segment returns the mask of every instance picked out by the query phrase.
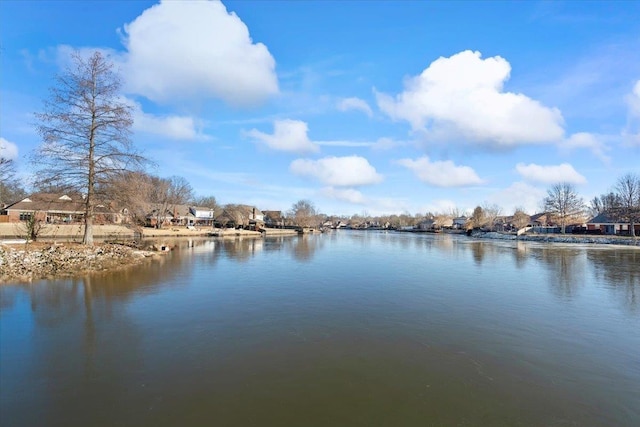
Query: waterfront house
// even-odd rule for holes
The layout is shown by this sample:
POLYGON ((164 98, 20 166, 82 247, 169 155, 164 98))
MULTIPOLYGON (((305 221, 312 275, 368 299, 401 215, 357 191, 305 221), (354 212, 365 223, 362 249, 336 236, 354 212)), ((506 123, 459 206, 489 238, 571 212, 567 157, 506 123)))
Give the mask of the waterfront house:
MULTIPOLYGON (((588 221, 586 225, 587 231, 589 233, 594 233, 610 235, 630 235, 630 223, 619 218, 615 214, 604 212, 597 215, 588 221)), ((640 234, 640 224, 635 224, 634 226, 636 235, 640 234)))
MULTIPOLYGON (((67 224, 80 223, 84 221, 85 211, 85 199, 84 195, 76 193, 60 194, 62 193, 34 193, 23 199, 6 207, 4 211, 7 217, 7 222, 18 222, 27 220, 34 216, 37 220, 53 224, 67 224)), ((123 220, 123 214, 105 203, 98 202, 94 208, 94 223, 98 224, 111 223, 121 223, 123 220)))

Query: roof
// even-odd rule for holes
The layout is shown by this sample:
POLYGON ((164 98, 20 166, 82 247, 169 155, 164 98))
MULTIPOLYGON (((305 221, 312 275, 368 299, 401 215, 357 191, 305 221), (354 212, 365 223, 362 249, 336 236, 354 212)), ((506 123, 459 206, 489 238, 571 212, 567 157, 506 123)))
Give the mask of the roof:
POLYGON ((603 212, 590 219, 587 223, 611 224, 618 223, 626 223, 626 221, 623 221, 614 217, 609 213, 605 212, 603 212))
POLYGON ((40 211, 57 212, 74 213, 78 212, 82 213, 85 209, 84 199, 82 195, 76 194, 66 195, 68 194, 42 193, 35 193, 11 205, 7 206, 6 211, 40 211))

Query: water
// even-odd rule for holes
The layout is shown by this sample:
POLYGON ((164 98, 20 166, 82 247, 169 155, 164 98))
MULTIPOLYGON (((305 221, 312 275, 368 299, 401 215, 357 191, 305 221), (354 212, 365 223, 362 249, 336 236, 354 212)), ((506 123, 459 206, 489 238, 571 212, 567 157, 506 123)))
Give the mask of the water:
POLYGON ((640 425, 640 250, 633 248, 477 241, 462 236, 346 231, 326 235, 257 240, 181 240, 177 249, 155 263, 125 271, 83 278, 0 287, 0 426, 398 426, 461 425, 640 425))

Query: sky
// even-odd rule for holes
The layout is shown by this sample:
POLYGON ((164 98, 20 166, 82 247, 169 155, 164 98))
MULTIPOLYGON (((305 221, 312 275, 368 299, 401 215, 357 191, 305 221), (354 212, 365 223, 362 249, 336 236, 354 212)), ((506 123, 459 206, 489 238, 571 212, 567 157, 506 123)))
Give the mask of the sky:
POLYGON ((618 178, 627 173, 640 173, 640 1, 525 2, 349 1, 21 1, 0 1, 0 149, 17 163, 18 176, 27 182, 32 172, 27 158, 40 143, 34 113, 39 112, 57 73, 64 71, 74 50, 85 55, 98 49, 109 56, 123 79, 123 99, 133 108, 133 144, 156 163, 150 172, 163 177, 180 176, 189 180, 197 196, 215 196, 219 203, 244 203, 266 210, 288 210, 297 200, 308 199, 323 213, 341 215, 471 211, 475 206, 497 204, 509 215, 517 206, 536 214, 549 187, 560 182, 571 182, 585 201, 611 190, 618 178))

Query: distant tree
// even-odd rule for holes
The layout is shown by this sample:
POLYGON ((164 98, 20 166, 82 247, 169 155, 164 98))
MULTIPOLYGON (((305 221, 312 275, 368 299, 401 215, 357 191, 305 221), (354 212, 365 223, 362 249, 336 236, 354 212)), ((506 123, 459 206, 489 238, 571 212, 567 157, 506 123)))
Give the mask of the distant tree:
POLYGON ((118 209, 127 212, 131 225, 143 226, 146 220, 146 216, 152 211, 152 176, 142 171, 125 171, 111 178, 105 185, 106 188, 101 188, 101 193, 112 202, 113 202, 118 209))
POLYGON ((484 220, 485 224, 489 229, 494 230, 495 228, 497 218, 502 214, 502 208, 495 204, 491 204, 485 203, 482 208, 484 216, 484 220))
POLYGON ((524 210, 525 209, 518 207, 515 211, 513 217, 512 224, 518 229, 524 228, 525 227, 530 224, 531 218, 524 210))
POLYGON ((317 217, 318 213, 313 203, 307 200, 300 200, 293 204, 291 209, 289 215, 295 224, 304 227, 313 227, 318 225, 318 219, 317 217))
POLYGON ((22 200, 27 195, 25 190, 17 179, 6 179, 1 181, 0 182, 0 207, 22 200))
MULTIPOLYGON (((0 152, 0 183, 7 181, 13 178, 15 172, 15 168, 13 160, 8 158, 3 157, 1 150, 0 152)), ((1 145, 0 149, 4 149, 1 145)))
POLYGON ((486 226, 486 217, 483 209, 481 206, 477 206, 474 210, 472 214, 468 223, 471 228, 480 228, 486 226))
POLYGON ((73 66, 57 77, 55 86, 51 88, 51 97, 44 101, 44 112, 36 114, 39 124, 38 129, 43 141, 32 157, 32 162, 37 168, 36 175, 40 183, 51 182, 83 192, 85 209, 83 244, 93 245, 93 225, 96 202, 96 187, 108 180, 116 174, 137 167, 145 159, 134 151, 130 140, 131 128, 133 122, 130 107, 120 99, 121 83, 119 77, 113 70, 113 65, 98 50, 86 59, 77 52, 72 56, 73 66))
POLYGON ((253 209, 251 206, 236 204, 227 204, 222 209, 220 215, 216 216, 216 220, 224 227, 231 223, 233 223, 237 227, 245 227, 249 225, 253 209))
POLYGON ((614 209, 621 219, 629 222, 630 231, 630 235, 635 237, 635 224, 640 223, 640 176, 632 173, 629 173, 619 178, 615 186, 616 194, 619 200, 619 206, 614 209))
POLYGON ((191 186, 187 180, 183 177, 175 176, 168 178, 160 178, 153 175, 150 179, 150 200, 153 214, 155 218, 157 228, 161 228, 169 214, 174 212, 177 205, 182 205, 193 199, 193 191, 191 186))
POLYGON ((610 192, 593 198, 590 203, 590 210, 592 215, 595 216, 599 214, 608 212, 612 212, 620 207, 621 203, 619 195, 613 192, 610 192))
POLYGON ((216 211, 220 208, 215 197, 213 196, 204 196, 202 197, 198 197, 193 200, 193 204, 200 207, 204 207, 212 209, 216 211))
POLYGON ((561 233, 565 234, 566 223, 570 218, 579 216, 584 212, 585 206, 582 198, 580 198, 572 184, 564 182, 553 185, 547 192, 547 196, 544 200, 545 210, 555 216, 558 220, 561 226, 561 233))

